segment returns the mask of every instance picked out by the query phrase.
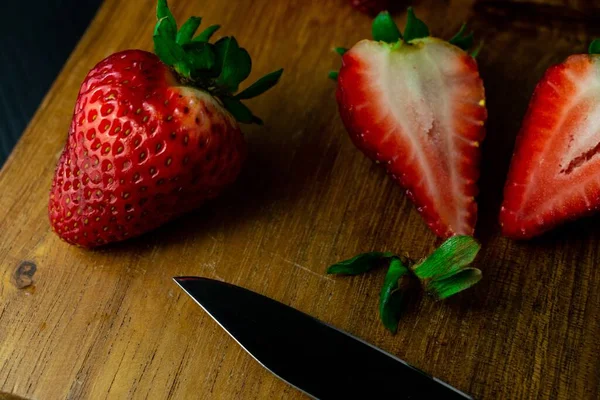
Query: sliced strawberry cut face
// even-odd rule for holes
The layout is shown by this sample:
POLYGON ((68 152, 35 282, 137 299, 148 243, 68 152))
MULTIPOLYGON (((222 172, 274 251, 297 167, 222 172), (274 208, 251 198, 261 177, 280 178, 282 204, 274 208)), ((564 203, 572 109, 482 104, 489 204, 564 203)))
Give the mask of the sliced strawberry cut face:
POLYGON ((500 217, 504 235, 515 239, 526 239, 540 234, 568 220, 577 218, 597 210, 600 206, 600 57, 593 55, 576 55, 568 58, 564 63, 550 68, 536 88, 518 138, 505 189, 504 201, 500 217))
POLYGON ((337 97, 342 119, 354 143, 371 158, 383 164, 394 179, 402 185, 431 229, 440 237, 473 234, 477 216, 476 194, 479 172, 480 144, 484 137, 483 125, 487 117, 484 90, 475 60, 462 50, 439 39, 429 37, 415 40, 408 44, 401 41, 391 44, 364 40, 358 43, 343 56, 343 65, 339 73, 337 97))

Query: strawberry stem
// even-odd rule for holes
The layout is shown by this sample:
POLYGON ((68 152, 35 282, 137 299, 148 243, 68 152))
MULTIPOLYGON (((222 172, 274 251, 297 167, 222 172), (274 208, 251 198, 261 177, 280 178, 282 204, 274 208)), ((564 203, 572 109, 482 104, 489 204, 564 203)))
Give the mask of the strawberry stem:
POLYGON ((240 122, 262 124, 260 118, 256 117, 241 101, 261 94, 275 85, 281 77, 283 70, 278 70, 264 76, 245 90, 236 95, 240 85, 249 75, 251 71, 252 61, 247 51, 239 45, 234 37, 223 37, 213 44, 209 42, 210 38, 220 28, 219 24, 210 26, 200 33, 197 37, 193 37, 201 23, 201 17, 190 17, 181 27, 178 32, 175 19, 168 7, 167 0, 158 0, 157 7, 157 23, 155 27, 153 36, 155 53, 163 63, 173 68, 180 78, 182 83, 199 88, 220 99, 225 108, 240 122))

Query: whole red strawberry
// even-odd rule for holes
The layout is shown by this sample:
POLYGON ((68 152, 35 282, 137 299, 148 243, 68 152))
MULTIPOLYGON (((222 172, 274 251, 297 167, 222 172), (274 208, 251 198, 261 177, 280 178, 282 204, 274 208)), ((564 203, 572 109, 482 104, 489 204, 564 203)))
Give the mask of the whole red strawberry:
POLYGON ((473 234, 477 216, 476 196, 479 173, 480 144, 484 137, 484 123, 487 117, 484 89, 475 58, 476 53, 470 54, 464 51, 473 45, 472 34, 464 35, 464 26, 449 42, 429 36, 429 29, 409 8, 405 33, 401 33, 388 13, 380 13, 373 23, 373 40, 362 40, 350 49, 336 49, 342 56, 342 69, 329 75, 337 81, 337 100, 341 118, 354 144, 370 158, 383 165, 395 181, 405 188, 409 197, 433 232, 440 237, 473 234))
POLYGON ((504 192, 504 200, 500 215, 503 235, 515 239, 528 239, 541 234, 563 223, 600 210, 600 131, 598 127, 600 112, 600 42, 596 40, 590 45, 589 54, 572 55, 563 62, 548 69, 536 88, 517 140, 504 192))
POLYGON ((80 89, 66 144, 58 162, 50 193, 49 212, 52 229, 67 242, 86 247, 92 247, 140 235, 198 206, 208 199, 215 197, 239 175, 247 147, 237 122, 261 123, 240 101, 263 93, 278 81, 282 70, 271 73, 235 96, 239 83, 249 76, 251 63, 248 53, 231 37, 225 37, 212 44, 207 41, 219 27, 211 26, 194 38, 194 34, 200 24, 200 18, 192 17, 179 30, 165 0, 159 0, 157 10, 158 22, 154 32, 155 55, 141 50, 128 50, 108 56, 89 72, 80 89))

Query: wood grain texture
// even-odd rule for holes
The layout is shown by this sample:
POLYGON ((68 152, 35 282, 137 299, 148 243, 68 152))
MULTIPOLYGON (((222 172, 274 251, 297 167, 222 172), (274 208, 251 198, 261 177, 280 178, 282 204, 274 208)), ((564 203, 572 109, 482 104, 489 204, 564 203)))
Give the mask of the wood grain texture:
POLYGON ((286 69, 279 87, 250 103, 254 111, 267 122, 264 127, 244 127, 251 151, 247 166, 237 184, 220 200, 139 239, 91 252, 66 245, 50 232, 45 209, 54 166, 66 136, 79 84, 93 64, 112 53, 127 48, 151 49, 154 0, 106 1, 41 106, 0 175, 0 391, 35 399, 115 398, 300 399, 304 396, 266 372, 170 281, 173 275, 202 275, 242 285, 290 305, 367 340, 481 399, 597 399, 600 394, 600 239, 598 216, 574 223, 527 244, 500 238, 497 216, 513 143, 534 85, 548 66, 586 48, 588 41, 600 32, 588 19, 552 13, 538 19, 483 1, 414 1, 415 9, 437 36, 450 37, 465 19, 487 45, 479 58, 489 104, 488 138, 484 144, 478 237, 484 245, 476 266, 485 272, 481 284, 449 301, 436 303, 425 297, 411 301, 395 337, 387 333, 377 319, 377 298, 384 271, 353 278, 334 278, 324 275, 326 265, 369 249, 403 251, 416 258, 425 256, 438 244, 400 189, 350 143, 337 114, 333 84, 325 78, 328 70, 339 67, 339 58, 330 50, 337 45, 349 46, 370 34, 370 19, 352 10, 343 0, 237 1, 170 1, 178 21, 191 14, 203 16, 206 24, 221 23, 225 34, 234 34, 253 56, 252 80, 278 66, 286 69))

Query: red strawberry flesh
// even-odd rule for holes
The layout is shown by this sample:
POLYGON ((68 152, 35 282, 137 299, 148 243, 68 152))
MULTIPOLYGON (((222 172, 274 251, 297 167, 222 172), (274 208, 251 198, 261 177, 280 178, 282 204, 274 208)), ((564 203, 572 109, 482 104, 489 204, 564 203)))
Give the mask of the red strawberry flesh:
POLYGON ((65 240, 71 243, 89 247, 133 237, 152 229, 216 196, 238 176, 245 153, 245 144, 237 122, 214 97, 200 90, 180 85, 175 75, 154 54, 138 50, 131 50, 115 54, 105 59, 92 69, 82 84, 65 148, 60 156, 51 192, 49 211, 52 228, 65 240))
POLYGON ((428 37, 407 43, 388 44, 381 42, 361 41, 343 56, 343 64, 339 73, 337 97, 342 119, 354 143, 371 158, 383 164, 394 179, 402 185, 431 229, 440 237, 473 234, 477 216, 477 206, 475 199, 479 172, 480 144, 484 137, 483 126, 487 116, 484 91, 475 60, 462 50, 441 40, 428 37))
POLYGON ((516 239, 527 239, 538 235, 566 221, 578 218, 600 209, 600 134, 600 57, 595 55, 573 55, 563 63, 550 68, 535 89, 527 114, 518 137, 506 185, 500 219, 504 235, 516 239))

